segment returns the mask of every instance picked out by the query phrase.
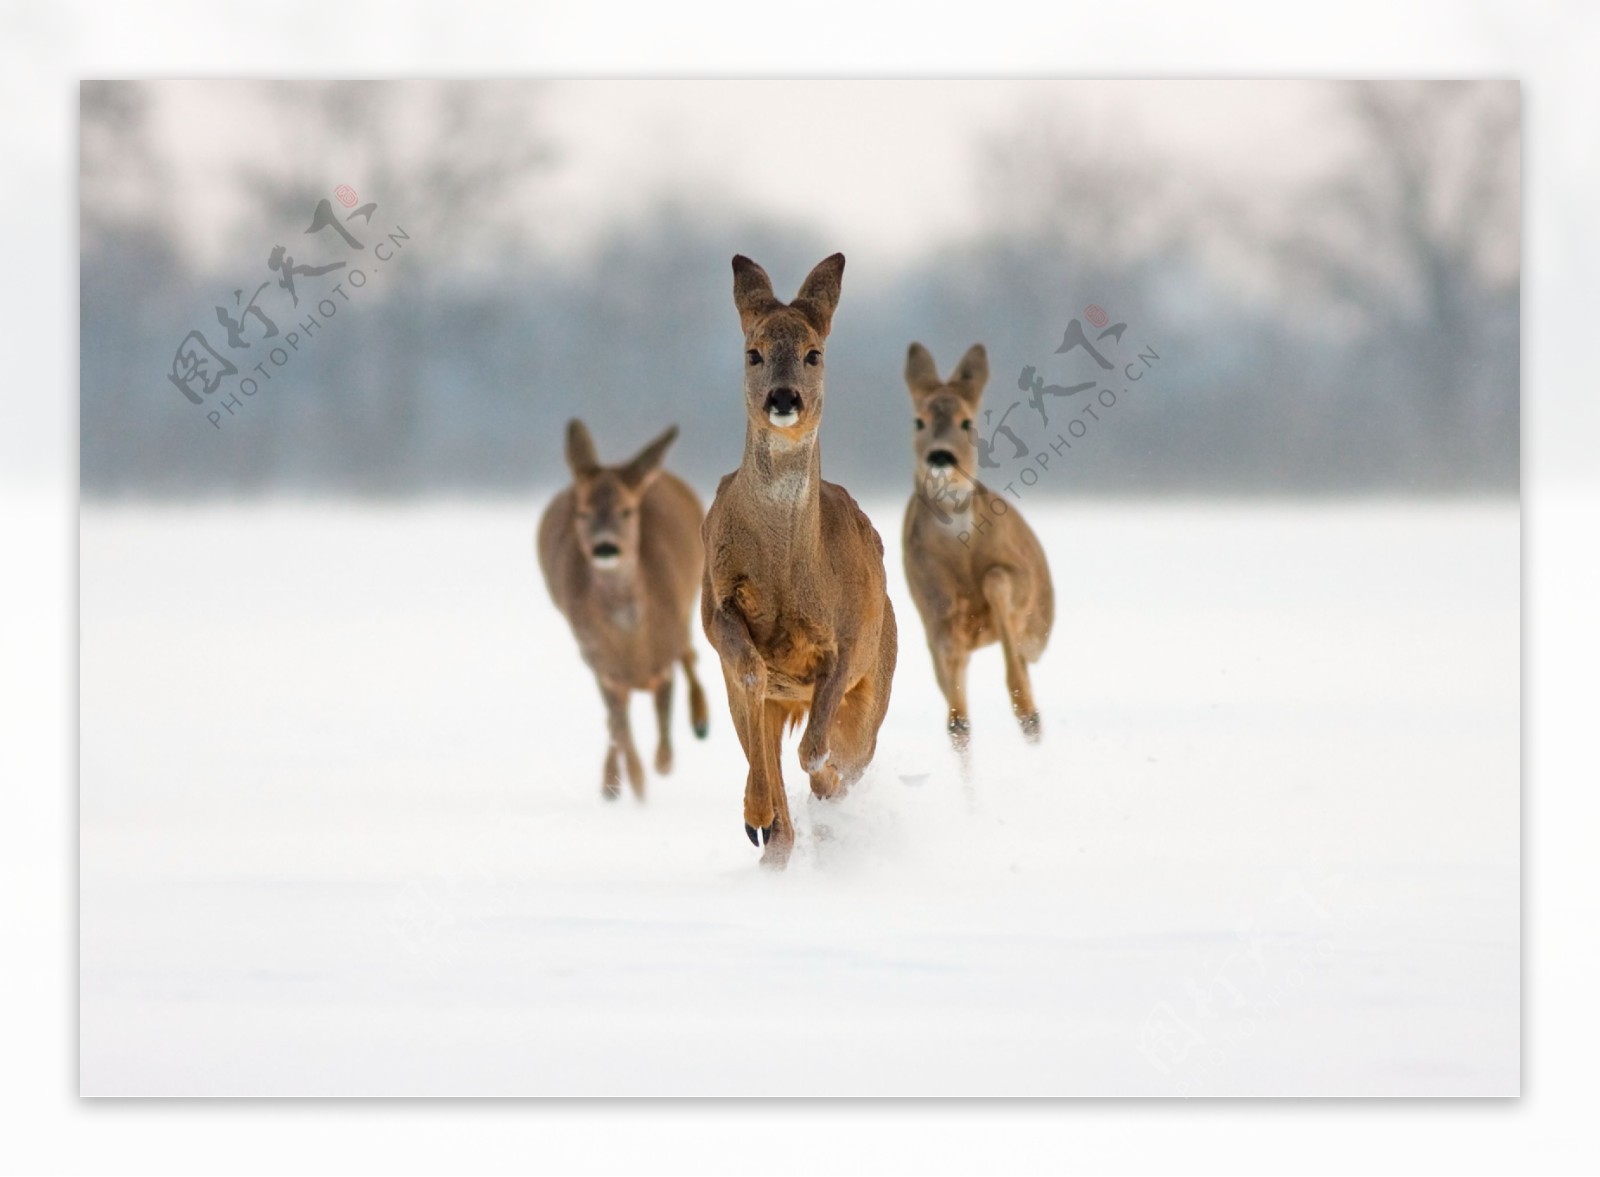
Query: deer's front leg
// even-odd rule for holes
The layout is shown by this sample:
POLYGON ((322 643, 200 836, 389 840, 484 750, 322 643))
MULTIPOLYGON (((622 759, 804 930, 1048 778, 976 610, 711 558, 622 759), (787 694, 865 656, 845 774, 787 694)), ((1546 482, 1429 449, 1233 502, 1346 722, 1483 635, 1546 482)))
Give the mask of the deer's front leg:
POLYGON ((947 701, 947 730, 954 748, 964 765, 970 749, 970 728, 966 692, 966 682, 970 651, 964 641, 947 631, 931 643, 938 681, 947 701))
POLYGON ((614 797, 620 790, 620 775, 617 764, 619 757, 625 767, 629 782, 636 796, 640 798, 644 797, 644 770, 632 738, 628 715, 628 688, 601 680, 600 688, 608 713, 609 747, 603 788, 607 796, 614 797))
POLYGON ((838 792, 841 780, 840 773, 830 762, 829 737, 847 686, 846 661, 836 649, 824 654, 814 678, 809 720, 799 746, 799 755, 802 766, 809 775, 813 792, 818 797, 832 797, 838 792))
POLYGON ((658 742, 655 757, 655 767, 658 774, 667 775, 672 771, 673 757, 670 734, 670 722, 673 693, 673 681, 670 667, 665 677, 654 686, 653 693, 658 731, 658 742))
POLYGON ((602 781, 602 796, 609 801, 614 801, 620 796, 622 777, 621 762, 615 747, 608 742, 603 766, 602 781))
POLYGON ((731 600, 722 601, 711 611, 706 624, 707 634, 721 661, 728 690, 731 716, 749 765, 744 802, 744 828, 752 843, 758 846, 773 836, 776 813, 771 766, 776 757, 770 748, 765 721, 767 676, 765 663, 750 636, 746 619, 731 600))

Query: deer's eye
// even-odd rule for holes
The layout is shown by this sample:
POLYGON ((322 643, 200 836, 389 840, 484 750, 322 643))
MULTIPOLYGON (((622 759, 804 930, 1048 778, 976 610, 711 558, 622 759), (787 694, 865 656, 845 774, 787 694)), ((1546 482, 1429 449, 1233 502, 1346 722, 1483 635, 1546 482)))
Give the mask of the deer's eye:
POLYGON ((920 418, 915 419, 915 428, 920 431, 926 427, 926 422, 920 418))
POLYGON ((969 431, 972 423, 970 419, 966 419, 961 422, 961 428, 965 431, 969 431))
POLYGON ((631 508, 622 508, 619 512, 620 517, 624 519, 631 518, 634 513, 634 509, 630 507, 631 508))
POLYGON ((751 348, 747 353, 747 361, 750 366, 757 366, 762 364, 763 360, 759 351, 751 348))
POLYGON ((804 359, 805 364, 809 366, 816 366, 821 362, 822 356, 821 352, 816 349, 809 350, 804 359))

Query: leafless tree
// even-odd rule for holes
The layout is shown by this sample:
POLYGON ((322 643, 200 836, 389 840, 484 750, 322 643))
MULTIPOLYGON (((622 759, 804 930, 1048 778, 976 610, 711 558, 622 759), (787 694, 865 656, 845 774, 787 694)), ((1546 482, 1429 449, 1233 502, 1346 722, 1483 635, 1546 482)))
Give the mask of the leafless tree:
POLYGON ((1482 364, 1483 326, 1487 304, 1515 291, 1519 278, 1520 146, 1518 89, 1513 82, 1384 82, 1343 84, 1332 88, 1334 112, 1354 145, 1349 156, 1311 192, 1282 237, 1282 259, 1291 280, 1350 315, 1368 335, 1383 334, 1411 350, 1437 405, 1470 412, 1473 391, 1470 371, 1482 364))
POLYGON ((1033 241, 1052 240, 1094 268, 1112 269, 1159 252, 1179 230, 1170 183, 1155 156, 1146 150, 1139 127, 1112 114, 1041 98, 1024 107, 1010 123, 982 140, 975 169, 986 221, 1012 236, 1033 241))
POLYGON ((436 267, 438 273, 494 264, 512 239, 522 240, 512 225, 532 215, 529 181, 549 168, 558 153, 539 123, 542 91, 538 83, 503 81, 261 82, 262 93, 277 122, 316 145, 302 156, 273 154, 249 165, 246 181, 259 206, 274 217, 301 218, 343 180, 361 177, 362 197, 375 199, 425 237, 430 255, 449 264, 436 267), (311 173, 295 162, 302 158, 314 160, 320 169, 337 159, 343 174, 311 173))

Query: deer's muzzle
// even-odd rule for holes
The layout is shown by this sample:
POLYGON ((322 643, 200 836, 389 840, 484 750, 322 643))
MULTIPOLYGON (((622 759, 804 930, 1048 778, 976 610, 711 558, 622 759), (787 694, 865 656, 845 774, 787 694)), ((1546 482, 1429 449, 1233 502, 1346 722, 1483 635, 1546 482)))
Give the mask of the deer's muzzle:
POLYGON ((768 393, 764 405, 769 421, 780 427, 790 427, 797 423, 803 407, 802 398, 796 390, 789 388, 775 388, 768 393))

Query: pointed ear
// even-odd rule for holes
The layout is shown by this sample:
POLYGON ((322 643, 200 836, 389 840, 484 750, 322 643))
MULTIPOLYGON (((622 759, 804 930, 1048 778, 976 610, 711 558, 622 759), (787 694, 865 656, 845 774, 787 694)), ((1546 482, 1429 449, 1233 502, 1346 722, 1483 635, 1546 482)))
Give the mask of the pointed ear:
POLYGON ((774 294, 769 277, 762 267, 744 255, 735 255, 732 261, 734 277, 734 302, 739 315, 742 330, 748 332, 757 318, 780 305, 774 294))
POLYGON ((985 347, 980 343, 969 348, 948 381, 966 402, 975 405, 981 397, 989 376, 989 366, 985 347))
POLYGON ((623 481, 634 490, 642 490, 659 474, 666 451, 678 436, 678 426, 672 425, 643 449, 620 470, 623 481))
POLYGON ((843 253, 835 253, 816 265, 803 283, 792 305, 803 313, 817 331, 824 336, 828 334, 832 317, 840 298, 845 259, 843 253))
POLYGON ((600 468, 593 441, 584 423, 577 419, 571 419, 567 427, 565 454, 566 460, 574 476, 581 479, 593 474, 600 468))
POLYGON ((904 373, 905 382, 913 395, 932 390, 942 385, 934 359, 928 349, 919 342, 912 342, 908 350, 904 373))

